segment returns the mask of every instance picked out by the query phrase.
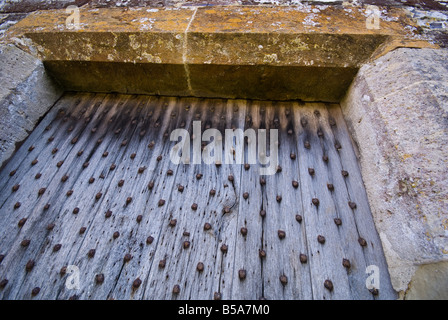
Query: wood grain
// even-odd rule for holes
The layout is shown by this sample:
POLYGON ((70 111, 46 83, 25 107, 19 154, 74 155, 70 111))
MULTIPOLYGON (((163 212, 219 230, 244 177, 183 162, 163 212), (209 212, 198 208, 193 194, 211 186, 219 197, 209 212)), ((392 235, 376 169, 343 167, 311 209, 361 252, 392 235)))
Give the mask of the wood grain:
POLYGON ((0 299, 336 299, 393 299, 397 297, 391 285, 381 244, 372 218, 355 151, 339 106, 335 104, 186 98, 80 93, 67 93, 48 113, 0 173, 0 254, 4 256, 0 264, 0 280, 7 279, 8 283, 0 291, 0 299), (201 132, 215 127, 222 135, 222 164, 193 164, 195 154, 189 153, 190 163, 173 164, 170 160, 170 152, 177 141, 170 141, 170 133, 179 127, 188 130, 190 143, 211 143, 193 135, 193 121, 201 121, 201 132), (249 163, 250 158, 257 155, 258 149, 249 149, 247 138, 227 136, 226 129, 244 130, 266 130, 268 142, 273 130, 278 130, 279 169, 272 175, 260 175, 261 162, 249 163), (375 296, 366 287, 366 268, 370 265, 378 266, 381 286, 375 296), (79 270, 79 286, 73 288, 67 281, 73 279, 72 268, 79 270), (243 146, 244 156, 240 163, 234 157, 239 146, 243 146), (226 140, 231 141, 232 149, 225 149, 226 140), (41 288, 37 295, 31 294, 34 287, 41 288), (366 246, 360 246, 359 238, 366 239, 366 246), (350 268, 343 264, 343 259, 350 260, 350 268), (318 242, 318 236, 325 236, 325 242, 318 242), (336 225, 334 218, 339 218, 343 224, 336 225), (341 170, 345 170, 350 174, 344 178, 341 170), (60 273, 65 266, 69 273, 60 273), (326 184, 334 184, 331 191, 326 184))

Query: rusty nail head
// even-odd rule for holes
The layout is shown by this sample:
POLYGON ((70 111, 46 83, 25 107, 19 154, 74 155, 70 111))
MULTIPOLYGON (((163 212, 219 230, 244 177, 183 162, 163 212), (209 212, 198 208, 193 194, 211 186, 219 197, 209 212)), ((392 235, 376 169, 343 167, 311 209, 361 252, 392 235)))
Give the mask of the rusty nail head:
POLYGON ((299 184, 298 181, 293 180, 292 182, 292 186, 295 188, 298 188, 299 184))
POLYGON ((68 175, 64 175, 61 179, 62 182, 66 182, 68 179, 69 178, 68 175))
POLYGON ((244 169, 247 170, 251 169, 250 168, 250 164, 245 163, 247 164, 244 165, 244 169))
POLYGON ((190 232, 184 231, 183 234, 183 236, 189 237, 190 236, 190 232))
POLYGON ((35 176, 35 179, 40 179, 41 175, 41 173, 37 173, 35 176))
POLYGON ((369 291, 372 295, 377 296, 379 294, 379 290, 376 288, 373 288, 369 289, 369 291))
POLYGON ((224 213, 229 213, 230 211, 230 207, 226 206, 225 208, 224 206, 224 213))
POLYGON ((249 193, 248 192, 244 192, 243 194, 243 198, 246 199, 248 199, 249 195, 249 193))
POLYGON ((343 170, 341 172, 342 176, 347 177, 349 174, 347 171, 343 170))
POLYGON ((87 168, 89 165, 89 161, 88 161, 83 164, 83 168, 87 168))
POLYGON ((107 157, 109 153, 106 151, 102 154, 102 157, 107 157))
POLYGON ((96 251, 95 249, 91 249, 87 252, 89 253, 87 254, 89 258, 93 258, 95 255, 96 251))
POLYGON ((141 167, 138 169, 138 173, 140 174, 144 172, 146 168, 147 167, 141 167))
POLYGON ((260 178, 260 185, 265 185, 266 183, 266 182, 265 178, 261 177, 260 178))
POLYGON ((282 196, 278 195, 276 196, 276 200, 279 204, 282 200, 282 196))
POLYGON ((216 194, 216 190, 215 189, 211 189, 210 191, 210 195, 213 196, 216 194))
POLYGON ((112 212, 113 211, 109 210, 105 213, 105 217, 107 218, 111 217, 112 213, 112 212))
POLYGON ((204 264, 201 262, 200 261, 197 265, 197 271, 202 272, 204 269, 204 264))
POLYGON ((193 203, 191 207, 192 210, 196 211, 198 209, 198 205, 195 203, 193 203))
POLYGON ((121 146, 126 146, 128 141, 126 140, 124 140, 121 142, 121 146))
POLYGON ((304 147, 307 149, 310 149, 311 147, 310 142, 309 141, 305 141, 304 143, 304 147))
POLYGON ((19 227, 19 228, 23 227, 23 226, 25 223, 27 219, 28 218, 22 218, 22 220, 21 218, 17 224, 19 227))
POLYGON ((327 155, 324 155, 322 158, 322 159, 324 162, 328 162, 329 159, 327 155))
POLYGON ((327 186, 328 190, 333 191, 334 189, 334 185, 330 183, 328 183, 327 186))
POLYGON ((260 215, 263 219, 266 215, 266 211, 264 210, 260 210, 260 215))
POLYGON ((342 220, 339 218, 335 218, 334 221, 337 226, 340 226, 342 224, 342 220))
POLYGON ((165 200, 163 199, 161 199, 158 201, 158 205, 159 207, 164 205, 165 204, 165 200))
POLYGON ((21 203, 20 202, 16 202, 14 206, 14 209, 18 209, 21 205, 21 203))
POLYGON ((348 204, 351 209, 356 209, 357 207, 356 203, 354 202, 349 201, 348 204))
POLYGON ((71 142, 73 144, 75 144, 78 140, 78 138, 76 137, 72 139, 71 142))
POLYGON ((333 284, 332 281, 327 279, 327 280, 324 281, 324 287, 330 291, 332 291, 334 287, 333 288, 333 284))
POLYGON ((205 223, 204 226, 204 230, 206 231, 211 229, 212 227, 210 223, 205 223))
POLYGON ((127 197, 126 201, 126 205, 127 205, 132 202, 132 197, 127 197))
POLYGON ((358 240, 359 244, 364 247, 365 246, 367 246, 367 242, 364 238, 360 237, 358 240))
POLYGON ((55 226, 55 224, 53 223, 49 223, 51 224, 47 225, 46 229, 49 231, 53 230, 55 226))
POLYGON ((222 244, 221 249, 220 247, 221 252, 226 253, 227 253, 228 249, 228 246, 226 244, 222 244))
POLYGON ((167 172, 167 175, 171 175, 169 176, 173 175, 173 170, 169 169, 167 172))
POLYGON ((156 160, 159 161, 163 160, 162 159, 162 155, 159 155, 156 160))
POLYGON ((64 161, 59 161, 56 166, 59 168, 63 165, 64 161))
POLYGON ((233 182, 234 180, 234 176, 233 175, 229 175, 228 178, 229 181, 233 182))
POLYGON ((60 275, 63 276, 66 274, 67 268, 66 266, 65 266, 61 268, 60 271, 60 275))
POLYGON ((291 153, 290 156, 291 159, 294 160, 296 159, 296 154, 295 153, 291 153))
POLYGON ((116 230, 113 234, 113 238, 116 239, 120 236, 120 233, 117 231, 116 230))
POLYGON ((246 236, 248 232, 248 229, 246 227, 242 227, 240 230, 241 234, 244 236, 246 236))
POLYGON ((342 148, 339 142, 335 142, 335 148, 338 150, 342 148))
POLYGON ((244 280, 246 277, 246 270, 242 269, 241 268, 238 272, 238 275, 240 280, 244 280))
POLYGON ((124 180, 120 180, 118 183, 118 186, 121 187, 123 186, 125 181, 124 180))
POLYGON ((302 216, 297 214, 295 217, 297 222, 301 223, 303 218, 302 217, 302 216))
POLYGON ((148 144, 148 148, 150 148, 150 149, 154 147, 155 143, 156 142, 152 141, 148 144))
POLYGON ((169 223, 169 226, 172 227, 176 226, 177 222, 177 220, 175 219, 171 219, 169 223))
POLYGON ((110 171, 112 171, 116 168, 116 164, 112 164, 110 167, 110 171))
POLYGON ((288 283, 288 279, 285 275, 281 275, 279 278, 280 281, 282 285, 286 285, 288 283))
POLYGON ((214 295, 214 300, 221 300, 222 298, 222 297, 221 293, 217 292, 215 292, 214 295))
POLYGON ((179 294, 180 292, 180 287, 177 283, 176 285, 174 285, 172 292, 174 294, 179 294))
POLYGON ((35 146, 33 145, 31 145, 28 150, 30 152, 34 150, 35 146))
POLYGON ((62 244, 56 244, 53 248, 53 252, 56 252, 60 250, 62 246, 62 244))
POLYGON ((73 210, 73 214, 78 214, 79 212, 79 208, 77 207, 76 206, 73 210))
POLYGON ((278 173, 282 172, 282 167, 279 165, 277 165, 276 170, 277 174, 278 173))
POLYGON ((24 239, 23 241, 22 239, 21 246, 24 247, 28 247, 31 241, 28 239, 24 239))
POLYGON ((142 282, 140 278, 138 278, 134 280, 132 285, 133 289, 135 289, 139 288, 142 283, 142 282))
POLYGON ((130 156, 131 159, 134 159, 136 157, 136 153, 132 153, 130 156))
POLYGON ((349 260, 344 258, 343 259, 342 264, 346 269, 347 267, 347 269, 351 267, 351 264, 349 260))
POLYGON ((97 130, 97 128, 95 127, 91 129, 91 133, 95 133, 97 130))
POLYGON ((318 206, 319 204, 319 199, 317 198, 313 198, 312 201, 313 205, 318 206))
POLYGON ((79 232, 80 234, 84 234, 86 230, 86 227, 81 227, 79 232))
POLYGON ((299 257, 299 259, 301 263, 307 263, 307 255, 303 254, 300 254, 299 257))
POLYGON ((190 246, 190 242, 188 241, 184 241, 183 243, 183 247, 184 249, 188 249, 190 246))
POLYGON ((318 137, 323 137, 324 135, 321 129, 318 129, 317 133, 318 137))
POLYGON ((161 267, 161 269, 165 268, 166 264, 166 260, 164 259, 162 260, 160 260, 158 265, 160 269, 161 267))
POLYGON ((78 157, 82 155, 84 151, 83 150, 79 150, 77 154, 78 157))
POLYGON ((32 296, 36 296, 38 293, 39 295, 40 289, 39 287, 34 287, 36 288, 33 288, 31 292, 32 296))
POLYGON ((155 239, 151 236, 148 236, 146 240, 147 245, 148 244, 152 244, 152 243, 154 240, 155 239))
POLYGON ((37 161, 39 160, 35 159, 31 162, 31 166, 32 164, 33 166, 39 162, 37 161))
POLYGON ((317 240, 319 243, 324 244, 326 239, 325 238, 324 236, 320 235, 318 235, 317 240))
POLYGON ((8 280, 6 279, 2 279, 0 282, 0 288, 2 288, 2 289, 8 284, 8 280))
POLYGON ((16 170, 14 170, 10 172, 9 175, 10 176, 14 176, 16 172, 16 170))
POLYGON ((132 255, 128 253, 126 255, 125 253, 124 259, 123 257, 124 262, 128 262, 132 259, 132 255))
POLYGON ((91 184, 94 183, 95 179, 96 178, 92 177, 89 179, 89 183, 91 184))
POLYGON ((35 265, 35 261, 33 260, 29 260, 26 264, 25 268, 27 272, 29 272, 33 269, 35 265))
POLYGON ((265 258, 266 256, 266 251, 262 250, 264 249, 259 249, 259 257, 261 258, 265 258))
POLYGON ((286 232, 282 230, 278 230, 278 236, 280 239, 284 239, 286 235, 286 232))
POLYGON ((54 154, 58 152, 58 148, 53 148, 51 153, 54 154))
POLYGON ((54 140, 54 136, 52 136, 48 138, 48 142, 52 142, 54 140))
POLYGON ((154 182, 152 181, 151 180, 148 184, 148 188, 149 190, 153 189, 154 185, 154 182))
POLYGON ((101 284, 103 283, 105 279, 104 274, 100 273, 102 274, 98 274, 95 276, 95 280, 97 284, 101 284))
POLYGON ((143 216, 142 215, 138 215, 136 219, 137 223, 140 223, 142 220, 143 216))
POLYGON ((314 168, 308 168, 308 171, 310 175, 314 175, 315 173, 315 172, 314 168))
POLYGON ((103 142, 103 138, 99 138, 97 141, 97 144, 101 144, 103 142))
POLYGON ((288 129, 287 133, 288 135, 292 135, 293 134, 293 130, 292 129, 288 129))
POLYGON ((178 190, 179 192, 183 192, 184 190, 184 186, 180 185, 178 185, 178 190))

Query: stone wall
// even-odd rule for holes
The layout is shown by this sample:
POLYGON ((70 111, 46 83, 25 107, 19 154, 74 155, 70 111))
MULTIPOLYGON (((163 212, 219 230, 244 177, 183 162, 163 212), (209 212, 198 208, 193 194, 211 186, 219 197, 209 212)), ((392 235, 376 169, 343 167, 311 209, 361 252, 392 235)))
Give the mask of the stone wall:
POLYGON ((62 90, 49 78, 44 69, 42 62, 14 46, 8 45, 0 46, 0 129, 0 167, 12 155, 16 148, 16 144, 24 140, 33 129, 39 120, 62 94, 62 90))
POLYGON ((359 151, 363 177, 377 229, 382 240, 394 288, 405 298, 448 298, 448 277, 442 277, 448 270, 448 246, 448 191, 447 187, 448 175, 448 91, 448 50, 416 49, 398 49, 362 67, 341 104, 343 112, 359 151))

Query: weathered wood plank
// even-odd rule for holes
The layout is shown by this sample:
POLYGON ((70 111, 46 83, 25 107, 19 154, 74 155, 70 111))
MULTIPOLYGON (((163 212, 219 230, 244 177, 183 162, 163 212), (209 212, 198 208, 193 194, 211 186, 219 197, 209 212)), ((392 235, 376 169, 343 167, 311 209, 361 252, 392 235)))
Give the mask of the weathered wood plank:
POLYGON ((0 254, 4 255, 0 264, 0 280, 7 279, 9 284, 0 289, 0 299, 44 298, 49 299, 314 299, 395 299, 381 245, 370 211, 355 153, 338 105, 325 105, 321 103, 274 102, 73 93, 65 95, 50 111, 1 172, 0 215, 0 254), (175 142, 170 140, 171 131, 180 127, 188 130, 192 143, 201 142, 198 132, 193 138, 193 121, 201 121, 201 134, 215 127, 222 135, 222 165, 194 163, 196 155, 190 153, 190 164, 174 164, 169 157, 175 142), (261 176, 259 154, 240 137, 235 140, 225 129, 249 130, 255 129, 254 141, 260 139, 259 129, 266 129, 268 145, 271 129, 278 129, 280 170, 272 175, 261 176), (365 286, 367 265, 379 266, 381 285, 378 296, 373 296, 365 286), (61 267, 79 269, 79 285, 76 289, 65 284, 72 275, 60 273, 61 267), (238 154, 239 143, 245 147, 243 163, 228 163, 238 154), (250 156, 255 156, 256 162, 245 168, 250 156), (225 149, 225 140, 232 141, 232 149, 225 149), (359 237, 366 238, 367 246, 359 245, 359 237), (32 260, 36 262, 28 272, 25 267, 32 260), (32 240, 27 246, 21 246, 24 239, 32 240), (348 178, 341 175, 342 169, 349 172, 348 178), (334 218, 340 218, 342 225, 335 224, 334 218), (325 242, 317 240, 319 235, 325 236, 325 242), (41 290, 33 295, 32 290, 37 287, 41 290), (174 218, 177 224, 169 225, 174 218))
MULTIPOLYGON (((376 296, 381 299, 396 299, 396 294, 392 287, 386 261, 382 249, 381 241, 375 227, 360 171, 358 160, 354 151, 353 145, 344 120, 340 108, 328 108, 329 116, 335 120, 336 125, 331 127, 334 135, 334 141, 339 143, 341 147, 338 152, 341 165, 343 169, 348 172, 348 176, 344 180, 349 196, 349 200, 357 206, 351 210, 355 220, 357 230, 360 238, 366 240, 366 245, 362 247, 367 266, 373 266, 377 269, 376 273, 379 277, 379 294, 376 296)), ((364 278, 368 278, 366 273, 364 278)))

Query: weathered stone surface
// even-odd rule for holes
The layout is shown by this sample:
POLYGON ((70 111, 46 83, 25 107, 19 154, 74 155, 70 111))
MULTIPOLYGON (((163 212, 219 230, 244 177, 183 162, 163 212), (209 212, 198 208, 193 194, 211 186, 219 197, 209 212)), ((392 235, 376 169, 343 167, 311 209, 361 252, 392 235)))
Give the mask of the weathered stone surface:
POLYGON ((384 13, 379 30, 367 28, 365 10, 361 8, 344 9, 339 7, 302 5, 294 7, 270 7, 246 6, 175 8, 90 9, 81 7, 79 30, 71 30, 66 23, 67 13, 63 10, 51 10, 33 13, 8 30, 9 41, 43 60, 52 74, 69 90, 93 91, 210 97, 318 101, 339 102, 358 68, 382 47, 381 55, 397 46, 426 46, 431 45, 403 27, 408 21, 402 10, 392 9, 384 13), (324 88, 318 83, 326 83, 324 88))
POLYGON ((45 72, 42 62, 19 49, 13 46, 0 46, 0 167, 14 152, 16 143, 23 141, 34 127, 37 122, 61 95, 62 91, 53 82, 45 72))
POLYGON ((359 148, 363 177, 378 232, 382 240, 394 288, 398 291, 405 292, 419 265, 448 260, 448 209, 446 200, 448 196, 447 182, 448 142, 448 100, 446 88, 448 81, 448 50, 412 49, 398 49, 362 67, 341 104, 345 117, 359 148))
POLYGON ((448 300, 448 262, 440 262, 437 263, 419 266, 417 270, 413 276, 410 284, 408 290, 404 293, 403 298, 409 300, 448 300))

